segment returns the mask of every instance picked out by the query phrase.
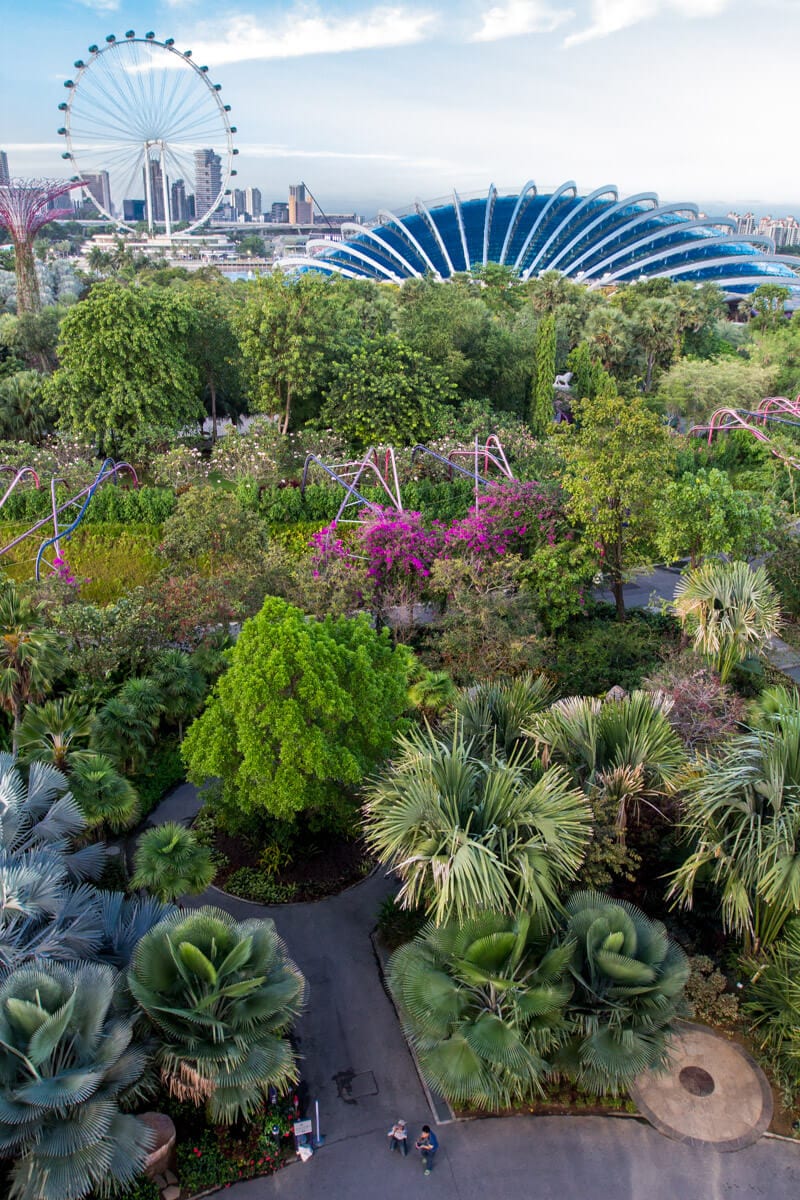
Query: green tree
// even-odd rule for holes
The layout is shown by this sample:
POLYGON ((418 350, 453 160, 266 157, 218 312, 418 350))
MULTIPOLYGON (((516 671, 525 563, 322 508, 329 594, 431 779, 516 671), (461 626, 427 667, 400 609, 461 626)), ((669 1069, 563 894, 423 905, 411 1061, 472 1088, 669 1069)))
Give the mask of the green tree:
POLYGON ((155 681, 148 677, 127 679, 117 693, 105 702, 95 714, 92 739, 93 748, 109 755, 116 764, 133 773, 140 766, 148 751, 155 741, 155 733, 164 709, 161 691, 155 681))
POLYGON ((539 323, 536 330, 534 350, 534 361, 535 365, 530 415, 530 426, 535 436, 543 437, 550 431, 553 421, 553 385, 555 377, 556 359, 556 324, 554 315, 546 315, 539 323))
POLYGON ((93 287, 88 297, 69 310, 62 323, 58 347, 60 366, 48 383, 48 393, 58 410, 63 426, 97 436, 103 449, 114 446, 114 439, 140 432, 142 427, 163 426, 176 431, 202 414, 200 372, 193 353, 196 319, 193 305, 186 295, 154 285, 125 285, 110 280, 93 287))
POLYGON ((338 364, 321 412, 321 422, 332 427, 349 442, 362 449, 370 445, 385 443, 408 445, 431 438, 441 417, 442 405, 451 404, 455 398, 455 388, 442 370, 394 336, 371 339, 360 346, 350 358, 338 364))
POLYGON ((212 440, 216 442, 218 411, 237 418, 242 409, 243 403, 239 348, 233 325, 233 321, 236 305, 229 285, 216 286, 194 282, 185 289, 193 308, 194 322, 192 345, 192 357, 199 371, 203 399, 212 422, 212 440))
POLYGON ((588 342, 582 341, 571 351, 567 361, 567 366, 573 375, 570 385, 570 391, 577 401, 592 400, 596 398, 604 382, 608 377, 597 356, 597 352, 588 342))
POLYGON ((216 575, 225 561, 241 564, 255 561, 267 546, 266 526, 257 514, 243 507, 235 494, 209 486, 194 486, 179 496, 175 509, 164 523, 161 547, 162 554, 174 563, 206 565, 211 575, 216 575))
POLYGON ((147 830, 141 835, 134 859, 134 874, 131 880, 131 888, 146 890, 163 902, 174 901, 186 894, 199 894, 211 884, 215 873, 210 850, 200 844, 192 831, 175 822, 168 822, 147 830))
POLYGON ((720 894, 723 929, 744 937, 750 950, 771 945, 789 917, 800 912, 800 713, 794 711, 763 731, 752 731, 728 741, 719 754, 702 761, 684 791, 682 830, 692 849, 675 874, 670 894, 691 908, 696 887, 707 883, 720 894))
POLYGON ((0 1114, 0 1140, 4 1153, 16 1157, 9 1194, 12 1200, 76 1200, 132 1185, 143 1168, 149 1147, 149 1131, 136 1117, 122 1112, 122 1106, 141 1095, 141 1080, 148 1056, 133 1040, 133 1020, 119 1015, 113 968, 105 965, 81 963, 68 967, 44 961, 14 970, 0 985, 0 1082, 3 1098, 0 1114))
POLYGON ((573 947, 570 969, 575 985, 568 1015, 575 1031, 569 1044, 556 1056, 555 1065, 593 1092, 601 1094, 624 1092, 635 1076, 646 1070, 663 1068, 668 1062, 672 1020, 683 1014, 682 994, 690 971, 685 953, 669 938, 662 923, 650 919, 635 906, 597 893, 582 891, 567 899, 563 935, 573 947))
POLYGON ((785 319, 785 306, 791 295, 790 288, 774 283, 766 283, 758 286, 752 294, 751 303, 756 315, 753 319, 753 324, 757 327, 763 329, 774 329, 780 326, 785 319))
POLYGON ((286 821, 307 810, 323 821, 343 812, 343 798, 388 752, 399 720, 408 703, 406 694, 412 659, 405 647, 393 647, 387 629, 376 633, 365 616, 316 621, 282 600, 269 596, 258 615, 245 623, 230 656, 230 667, 217 683, 202 715, 190 726, 182 747, 190 778, 199 785, 214 777, 221 778, 223 811, 270 814, 286 821))
POLYGON ((767 1060, 783 1092, 785 1106, 791 1109, 800 1086, 800 919, 794 919, 785 926, 783 936, 771 947, 765 962, 763 957, 747 964, 752 977, 747 989, 744 1010, 759 1049, 767 1060))
POLYGON ((153 1023, 159 1039, 157 1060, 171 1093, 198 1106, 207 1104, 213 1122, 227 1124, 253 1117, 267 1101, 271 1086, 283 1092, 299 1077, 287 1033, 304 1004, 305 980, 289 956, 272 920, 258 918, 239 923, 223 910, 207 907, 188 915, 175 913, 146 933, 136 948, 127 983, 134 998, 153 1023))
POLYGON ((206 681, 204 675, 194 664, 191 656, 175 648, 163 650, 155 659, 152 668, 152 676, 160 692, 162 712, 165 719, 176 724, 178 728, 178 736, 182 739, 184 722, 195 715, 199 709, 206 691, 206 681))
POLYGON ((264 240, 260 235, 251 234, 244 237, 239 243, 238 249, 240 253, 247 256, 264 258, 266 254, 266 248, 264 240))
POLYGON ((44 626, 41 614, 22 598, 12 582, 6 581, 0 591, 0 704, 12 717, 12 752, 16 755, 18 749, 20 726, 26 705, 44 695, 53 680, 63 668, 62 655, 63 643, 58 636, 44 626))
POLYGON ((498 1110, 543 1094, 542 1081, 550 1069, 546 1059, 565 1037, 564 1009, 573 988, 567 972, 572 947, 568 944, 547 950, 546 941, 525 913, 509 916, 486 912, 438 927, 431 923, 412 941, 396 951, 389 965, 389 984, 407 1036, 414 1047, 425 1081, 454 1105, 498 1110))
POLYGON ((72 764, 69 775, 70 790, 86 821, 87 828, 102 837, 106 832, 119 833, 131 827, 138 818, 140 809, 138 794, 132 784, 121 775, 108 757, 95 753, 82 753, 72 764))
POLYGON ((524 763, 491 758, 486 761, 474 755, 456 731, 441 741, 430 731, 416 731, 399 739, 390 768, 368 787, 365 809, 366 839, 372 851, 404 880, 399 896, 403 908, 424 905, 437 924, 470 916, 485 908, 514 914, 522 907, 547 926, 559 904, 559 892, 576 877, 591 835, 591 813, 581 793, 573 788, 564 769, 556 766, 535 780, 524 763))
POLYGON ((578 408, 580 427, 566 442, 564 451, 567 467, 563 481, 572 515, 583 524, 586 539, 599 547, 603 571, 608 574, 615 598, 618 618, 624 620, 625 612, 623 585, 626 571, 648 560, 654 550, 654 541, 659 525, 660 505, 673 454, 669 433, 639 397, 627 400, 615 395, 600 395, 596 399, 582 402, 578 408))
POLYGON ((756 493, 735 487, 728 473, 717 468, 702 468, 694 473, 686 473, 667 483, 664 494, 663 519, 657 538, 659 551, 668 563, 688 552, 692 568, 705 556, 725 554, 746 559, 763 550, 766 536, 774 525, 774 509, 756 493))
POLYGON ((718 673, 722 682, 727 682, 736 666, 763 651, 780 626, 780 608, 778 598, 763 566, 753 569, 747 562, 710 560, 683 576, 676 586, 674 608, 683 625, 693 631, 694 648, 704 656, 718 673))
POLYGON ((657 395, 658 400, 670 414, 686 417, 689 423, 701 423, 707 420, 717 408, 724 407, 751 409, 762 399, 772 393, 776 374, 775 368, 736 358, 725 358, 709 361, 685 359, 678 359, 660 379, 657 395))

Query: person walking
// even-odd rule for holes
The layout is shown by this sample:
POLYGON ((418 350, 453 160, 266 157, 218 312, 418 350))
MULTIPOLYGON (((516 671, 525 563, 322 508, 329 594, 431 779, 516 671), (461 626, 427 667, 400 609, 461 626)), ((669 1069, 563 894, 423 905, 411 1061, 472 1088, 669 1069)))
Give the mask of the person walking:
POLYGON ((405 1120, 399 1119, 388 1132, 389 1144, 390 1151, 400 1150, 404 1158, 408 1154, 407 1135, 407 1129, 405 1120))
POLYGON ((427 1124, 422 1126, 420 1137, 415 1144, 415 1148, 420 1152, 422 1161, 424 1166, 424 1175, 430 1175, 432 1170, 436 1153, 438 1149, 438 1139, 427 1124))

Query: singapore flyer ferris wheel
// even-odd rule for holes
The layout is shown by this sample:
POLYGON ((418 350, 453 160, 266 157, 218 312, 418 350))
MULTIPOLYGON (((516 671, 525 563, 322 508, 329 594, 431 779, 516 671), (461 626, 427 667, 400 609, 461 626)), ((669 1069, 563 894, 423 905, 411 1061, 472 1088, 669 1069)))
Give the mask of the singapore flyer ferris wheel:
POLYGON ((137 222, 144 219, 151 235, 161 228, 169 238, 178 224, 187 235, 205 223, 222 202, 235 171, 233 137, 237 128, 229 122, 230 107, 220 97, 221 85, 210 82, 207 66, 195 64, 190 52, 177 49, 172 38, 160 42, 152 32, 139 37, 130 29, 120 41, 110 34, 103 46, 90 45, 88 61, 76 60, 74 77, 64 82, 70 97, 58 107, 65 116, 59 132, 67 144, 62 157, 73 164, 75 181, 82 180, 98 212, 122 228, 133 230, 137 222))

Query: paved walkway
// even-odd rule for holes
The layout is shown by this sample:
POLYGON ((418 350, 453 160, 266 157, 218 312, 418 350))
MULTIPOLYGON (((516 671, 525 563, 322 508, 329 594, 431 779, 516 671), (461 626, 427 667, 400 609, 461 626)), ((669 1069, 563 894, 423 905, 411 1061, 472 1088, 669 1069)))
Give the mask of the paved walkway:
POLYGON ((671 1045, 671 1063, 665 1073, 646 1072, 633 1083, 631 1094, 640 1110, 662 1134, 688 1144, 713 1147, 719 1151, 737 1151, 756 1142, 770 1124, 773 1107, 771 1090, 763 1072, 740 1046, 705 1027, 679 1021, 671 1045))

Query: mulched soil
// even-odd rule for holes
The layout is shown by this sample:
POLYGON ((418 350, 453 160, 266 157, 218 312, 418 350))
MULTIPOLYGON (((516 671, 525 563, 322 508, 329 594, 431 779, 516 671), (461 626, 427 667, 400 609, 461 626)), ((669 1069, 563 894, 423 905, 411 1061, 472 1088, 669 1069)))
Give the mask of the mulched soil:
MULTIPOLYGON (((273 877, 277 884, 297 884, 297 890, 292 902, 312 900, 335 894, 363 878, 372 864, 365 868, 368 857, 363 841, 331 838, 322 846, 311 842, 308 854, 303 855, 299 845, 295 850, 292 862, 273 877)), ((240 867, 258 868, 261 848, 243 838, 230 835, 218 829, 215 839, 215 848, 229 859, 228 865, 220 870, 214 882, 225 891, 227 879, 240 867)))

